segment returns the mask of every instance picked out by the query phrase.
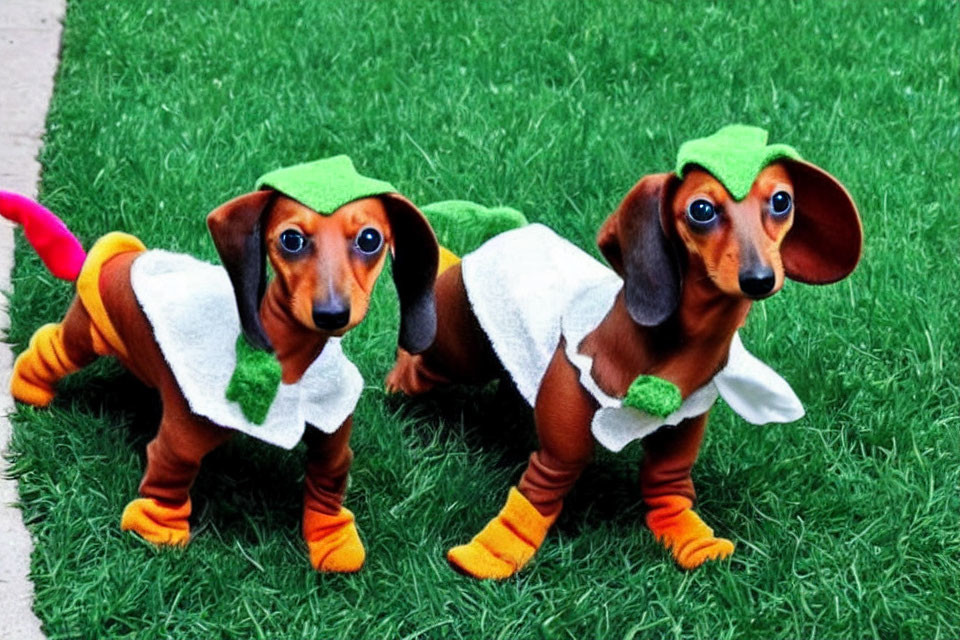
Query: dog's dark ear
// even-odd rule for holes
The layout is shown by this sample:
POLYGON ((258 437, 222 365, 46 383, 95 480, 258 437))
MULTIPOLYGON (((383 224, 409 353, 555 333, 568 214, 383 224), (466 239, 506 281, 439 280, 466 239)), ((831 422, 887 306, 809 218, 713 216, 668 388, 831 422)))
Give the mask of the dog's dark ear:
POLYGON ((439 249, 435 235, 425 216, 408 199, 392 193, 383 195, 381 199, 385 206, 393 237, 393 276, 399 299, 401 312, 398 346, 411 353, 420 353, 432 344, 436 334, 436 315, 434 287, 438 267, 439 249))
POLYGON ((841 183, 828 173, 816 166, 802 161, 784 160, 783 164, 786 168, 793 184, 795 208, 793 224, 780 247, 786 276, 794 280, 811 284, 827 284, 843 279, 853 271, 860 259, 862 248, 862 225, 855 203, 841 183))
POLYGON ((597 242, 604 257, 624 280, 624 293, 628 312, 635 322, 643 326, 655 326, 664 322, 675 310, 679 302, 681 289, 680 266, 671 240, 665 231, 669 218, 668 207, 679 181, 672 172, 645 176, 630 191, 615 212, 609 216, 598 233, 597 242))
POLYGON ((618 209, 608 216, 598 231, 596 241, 598 247, 604 257, 617 274, 624 278, 623 263, 623 258, 621 250, 619 234, 620 232, 620 209, 618 209))
POLYGON ((223 204, 207 215, 207 224, 222 262, 229 276, 234 289, 242 330, 251 345, 262 350, 272 351, 272 346, 260 322, 259 309, 266 287, 266 250, 263 243, 262 230, 262 215, 269 209, 276 192, 269 190, 263 190, 242 195, 223 204))

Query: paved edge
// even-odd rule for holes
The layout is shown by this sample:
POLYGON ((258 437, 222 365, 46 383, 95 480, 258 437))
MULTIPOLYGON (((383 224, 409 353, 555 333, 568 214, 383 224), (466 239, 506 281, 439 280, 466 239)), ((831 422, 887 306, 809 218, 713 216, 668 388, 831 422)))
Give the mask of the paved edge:
MULTIPOLYGON (((0 5, 0 51, 4 80, 0 85, 0 187, 36 198, 40 172, 37 156, 42 142, 47 111, 53 88, 53 80, 58 64, 65 0, 4 0, 0 5)), ((9 477, 7 456, 12 427, 7 417, 15 408, 7 390, 13 359, 10 345, 0 341, 0 509, 0 613, 0 638, 15 638, 19 640, 41 640, 45 637, 39 620, 33 611, 33 586, 29 578, 32 540, 24 525, 18 503, 17 483, 9 477)), ((14 237, 12 225, 0 219, 0 291, 10 291, 14 251, 14 237)), ((9 323, 5 298, 0 297, 0 330, 5 338, 9 323)))

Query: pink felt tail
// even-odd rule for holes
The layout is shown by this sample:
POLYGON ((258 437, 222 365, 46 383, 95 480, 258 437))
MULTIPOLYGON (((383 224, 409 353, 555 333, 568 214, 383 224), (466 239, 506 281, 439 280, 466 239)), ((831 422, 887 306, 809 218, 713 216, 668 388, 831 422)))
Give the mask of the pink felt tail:
POLYGON ((6 191, 0 191, 0 215, 21 225, 26 238, 50 271, 55 277, 72 282, 77 279, 86 255, 79 241, 56 215, 38 203, 24 196, 6 191))

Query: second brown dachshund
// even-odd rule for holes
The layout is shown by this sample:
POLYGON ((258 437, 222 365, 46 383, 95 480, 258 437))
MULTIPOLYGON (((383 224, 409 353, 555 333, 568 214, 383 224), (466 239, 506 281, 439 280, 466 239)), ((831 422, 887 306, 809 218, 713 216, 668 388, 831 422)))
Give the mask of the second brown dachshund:
POLYGON ((417 395, 445 383, 478 383, 507 375, 533 408, 539 444, 517 486, 510 490, 504 508, 469 543, 452 548, 446 557, 457 570, 479 578, 505 578, 522 569, 534 555, 561 511, 564 499, 592 457, 596 441, 616 452, 633 440, 642 440, 645 457, 640 473, 640 496, 647 506, 646 523, 683 569, 731 555, 735 544, 714 534, 694 510, 695 492, 691 474, 703 437, 710 407, 719 394, 750 423, 797 420, 804 412, 788 384, 744 349, 738 333, 755 301, 777 293, 787 278, 811 284, 827 284, 845 278, 858 263, 862 242, 861 222, 852 198, 838 181, 785 145, 766 145, 766 131, 737 124, 681 146, 675 171, 642 177, 598 231, 597 244, 613 271, 537 223, 495 237, 442 273, 435 285, 439 329, 434 344, 417 356, 401 350, 387 381, 388 390, 417 395), (665 416, 627 406, 624 400, 634 383, 654 376, 675 386, 683 403, 665 416))

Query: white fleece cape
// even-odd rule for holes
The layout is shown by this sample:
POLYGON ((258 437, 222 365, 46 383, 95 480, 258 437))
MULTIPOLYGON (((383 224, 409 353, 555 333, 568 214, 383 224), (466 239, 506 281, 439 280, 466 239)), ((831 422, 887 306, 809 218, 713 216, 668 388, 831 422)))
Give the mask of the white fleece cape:
POLYGON ((363 380, 358 370, 345 356, 338 338, 329 339, 323 350, 297 383, 281 385, 263 423, 254 425, 245 418, 238 403, 226 399, 226 389, 236 365, 235 345, 240 332, 240 323, 232 286, 224 269, 187 256, 154 249, 137 256, 131 268, 132 289, 151 326, 160 349, 192 411, 223 427, 236 430, 289 450, 299 442, 307 424, 327 433, 334 433, 354 410, 363 388, 363 380))
POLYGON ((801 402, 784 379, 745 349, 737 332, 732 341, 726 366, 712 380, 685 398, 680 408, 663 419, 622 405, 622 399, 606 395, 591 376, 592 358, 576 352, 583 338, 599 325, 612 306, 623 284, 620 276, 542 224, 533 224, 498 235, 462 259, 462 278, 472 309, 501 361, 524 398, 532 407, 543 377, 562 334, 565 339, 565 354, 580 373, 580 383, 600 404, 590 427, 599 444, 614 452, 664 426, 706 413, 719 395, 745 420, 754 424, 795 421, 805 414, 801 402))

